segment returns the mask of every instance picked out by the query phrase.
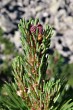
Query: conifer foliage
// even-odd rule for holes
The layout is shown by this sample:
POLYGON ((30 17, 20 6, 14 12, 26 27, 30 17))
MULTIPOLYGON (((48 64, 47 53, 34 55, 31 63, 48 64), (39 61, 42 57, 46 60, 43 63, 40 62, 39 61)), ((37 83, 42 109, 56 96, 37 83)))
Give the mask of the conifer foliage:
POLYGON ((59 98, 60 100, 61 95, 64 90, 64 86, 65 82, 61 81, 61 80, 59 77, 57 78, 50 76, 49 65, 51 61, 52 64, 48 50, 50 46, 50 40, 52 36, 53 32, 51 27, 47 25, 44 29, 42 23, 41 25, 38 19, 33 20, 33 19, 28 20, 30 21, 21 20, 19 26, 19 28, 21 32, 21 40, 24 54, 21 56, 17 56, 13 61, 13 65, 12 63, 13 70, 12 70, 14 78, 14 82, 10 83, 6 83, 4 87, 3 86, 3 91, 6 91, 4 92, 3 92, 1 97, 0 100, 1 108, 2 106, 3 110, 73 110, 73 103, 71 99, 60 104, 59 98))

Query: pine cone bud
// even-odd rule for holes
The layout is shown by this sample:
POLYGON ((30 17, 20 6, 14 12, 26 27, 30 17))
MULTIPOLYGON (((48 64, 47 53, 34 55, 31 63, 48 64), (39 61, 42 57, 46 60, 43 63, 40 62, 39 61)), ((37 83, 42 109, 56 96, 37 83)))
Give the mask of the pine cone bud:
POLYGON ((32 25, 30 27, 30 32, 32 33, 36 33, 36 26, 32 25))
POLYGON ((39 34, 42 34, 43 32, 43 26, 40 24, 38 24, 37 27, 39 34))
POLYGON ((32 33, 36 33, 36 30, 38 30, 38 33, 41 34, 43 33, 43 26, 40 24, 35 25, 37 26, 31 25, 30 28, 30 32, 32 33))

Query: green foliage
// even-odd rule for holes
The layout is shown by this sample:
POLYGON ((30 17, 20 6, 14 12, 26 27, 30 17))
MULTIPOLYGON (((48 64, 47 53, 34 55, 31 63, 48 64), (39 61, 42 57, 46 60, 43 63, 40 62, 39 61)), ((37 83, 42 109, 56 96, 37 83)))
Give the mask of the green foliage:
POLYGON ((3 37, 3 32, 0 28, 0 44, 4 44, 4 48, 5 47, 3 51, 1 52, 7 55, 12 53, 12 51, 15 55, 16 54, 15 45, 11 42, 10 41, 8 38, 3 37))
POLYGON ((59 57, 56 52, 55 54, 58 56, 56 58, 49 55, 48 52, 49 47, 50 49, 50 39, 52 36, 52 29, 50 26, 46 26, 42 33, 38 33, 41 28, 42 27, 38 28, 39 20, 32 20, 32 19, 27 22, 25 20, 21 20, 19 27, 20 30, 22 35, 21 40, 23 48, 24 54, 21 56, 17 56, 14 60, 12 65, 13 69, 14 83, 9 84, 9 83, 6 84, 1 92, 0 102, 1 108, 3 108, 6 110, 73 110, 73 103, 71 99, 67 100, 62 100, 62 98, 64 95, 65 91, 65 87, 67 80, 67 79, 63 80, 64 74, 62 77, 61 72, 65 72, 65 70, 61 71, 61 69, 63 66, 63 60, 61 57, 59 62, 59 57), (33 28, 32 32, 30 29, 32 24, 33 28), (48 55, 46 58, 46 54, 48 54, 48 55), (36 31, 33 30, 37 29, 36 30, 36 31))
POLYGON ((56 79, 59 78, 60 78, 62 83, 62 81, 65 82, 63 81, 68 81, 68 83, 71 87, 73 84, 73 79, 72 81, 73 73, 73 63, 69 64, 69 62, 68 64, 66 60, 65 62, 65 60, 55 49, 53 55, 49 56, 49 62, 48 69, 51 75, 53 75, 56 79), (53 62, 53 63, 52 64, 52 62, 53 62))
POLYGON ((4 55, 4 59, 0 58, 0 76, 4 76, 2 75, 7 76, 5 75, 11 76, 11 57, 13 57, 17 55, 17 50, 16 52, 15 46, 9 39, 4 37, 3 34, 3 32, 1 28, 0 31, 0 45, 4 46, 3 47, 1 51, 0 49, 0 54, 1 54, 3 58, 4 55))
POLYGON ((2 92, 4 91, 4 94, 5 94, 3 98, 2 96, 0 100, 3 101, 3 105, 2 103, 1 105, 6 108, 3 109, 10 110, 24 110, 28 109, 27 105, 26 105, 24 100, 20 97, 18 96, 16 92, 17 92, 16 89, 17 91, 17 87, 13 82, 12 84, 8 84, 4 86, 4 88, 2 92), (6 90, 4 90, 4 89, 5 89, 6 90), (5 91, 6 91, 6 92, 5 93, 5 91))

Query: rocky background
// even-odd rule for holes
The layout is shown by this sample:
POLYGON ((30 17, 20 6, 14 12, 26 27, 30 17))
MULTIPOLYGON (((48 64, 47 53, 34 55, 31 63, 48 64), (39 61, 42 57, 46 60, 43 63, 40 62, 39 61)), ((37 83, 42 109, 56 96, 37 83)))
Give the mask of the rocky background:
MULTIPOLYGON (((72 63, 73 61, 73 0, 0 0, 0 27, 3 31, 3 37, 8 38, 9 38, 11 42, 13 42, 18 50, 21 51, 20 34, 19 30, 18 29, 18 24, 21 18, 25 18, 27 20, 32 17, 33 18, 39 18, 41 22, 43 25, 48 24, 52 26, 53 26, 54 32, 53 36, 51 40, 52 40, 51 44, 51 48, 53 48, 55 47, 58 51, 60 53, 65 57, 68 58, 70 63, 72 63)), ((1 51, 4 47, 1 43, 0 46, 0 50, 1 51)), ((0 58, 1 60, 1 56, 3 57, 2 53, 0 52, 0 58)))

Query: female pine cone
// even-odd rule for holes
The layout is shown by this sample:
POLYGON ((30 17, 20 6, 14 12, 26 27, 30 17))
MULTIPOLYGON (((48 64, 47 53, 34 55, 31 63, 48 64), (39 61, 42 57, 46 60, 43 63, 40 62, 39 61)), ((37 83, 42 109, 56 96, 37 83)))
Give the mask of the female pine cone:
POLYGON ((36 34, 36 31, 38 31, 38 34, 37 39, 39 42, 42 41, 43 36, 42 38, 43 30, 43 26, 40 24, 35 25, 37 26, 32 25, 30 26, 30 30, 31 34, 36 34))

